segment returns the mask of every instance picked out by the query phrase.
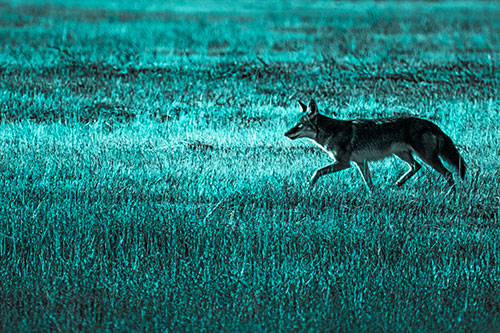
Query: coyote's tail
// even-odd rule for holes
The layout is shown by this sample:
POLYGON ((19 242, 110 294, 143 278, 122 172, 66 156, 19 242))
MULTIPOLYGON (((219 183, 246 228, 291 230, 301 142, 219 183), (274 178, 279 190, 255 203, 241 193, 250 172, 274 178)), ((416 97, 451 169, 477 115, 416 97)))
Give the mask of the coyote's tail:
POLYGON ((439 156, 447 162, 454 166, 462 179, 464 179, 466 171, 466 164, 464 160, 456 148, 451 139, 446 134, 442 133, 439 148, 439 153, 438 151, 439 156))

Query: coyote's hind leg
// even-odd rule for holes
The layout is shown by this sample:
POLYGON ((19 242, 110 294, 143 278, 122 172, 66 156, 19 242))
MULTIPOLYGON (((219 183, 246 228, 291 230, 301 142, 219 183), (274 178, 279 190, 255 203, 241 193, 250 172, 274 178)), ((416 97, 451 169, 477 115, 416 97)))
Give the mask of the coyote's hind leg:
POLYGON ((408 164, 410 168, 404 175, 400 177, 396 183, 397 186, 401 186, 418 171, 421 167, 421 165, 415 160, 411 154, 411 152, 400 152, 395 154, 397 156, 408 164))
POLYGON ((437 154, 431 154, 423 155, 419 154, 419 157, 430 166, 444 176, 447 181, 447 186, 452 186, 452 188, 455 184, 452 173, 447 169, 444 166, 439 158, 437 154))

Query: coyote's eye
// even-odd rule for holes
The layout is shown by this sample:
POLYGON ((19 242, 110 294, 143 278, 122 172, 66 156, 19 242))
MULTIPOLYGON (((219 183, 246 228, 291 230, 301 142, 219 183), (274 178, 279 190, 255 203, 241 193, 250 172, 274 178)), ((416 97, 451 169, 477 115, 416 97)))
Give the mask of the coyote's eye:
POLYGON ((299 129, 303 127, 304 126, 301 122, 300 124, 298 124, 297 128, 299 128, 299 129))

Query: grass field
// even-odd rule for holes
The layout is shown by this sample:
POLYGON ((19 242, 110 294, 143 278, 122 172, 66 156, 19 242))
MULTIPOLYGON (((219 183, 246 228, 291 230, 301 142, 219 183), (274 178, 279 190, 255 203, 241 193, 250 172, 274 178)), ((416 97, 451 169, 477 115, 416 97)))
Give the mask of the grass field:
POLYGON ((18 1, 0 3, 0 290, 0 331, 66 330, 281 331, 475 331, 500 329, 500 99, 500 4, 493 2, 391 2, 275 1, 271 2, 139 1, 126 5, 113 1, 18 1), (395 158, 373 163, 372 169, 377 190, 369 194, 355 168, 322 178, 311 190, 307 184, 314 170, 330 162, 328 156, 306 140, 290 141, 283 134, 299 118, 298 98, 306 102, 315 97, 322 113, 344 119, 411 114, 434 121, 452 138, 469 166, 466 180, 458 184, 456 193, 446 196, 445 179, 426 167, 400 189, 393 184, 407 166, 395 158))

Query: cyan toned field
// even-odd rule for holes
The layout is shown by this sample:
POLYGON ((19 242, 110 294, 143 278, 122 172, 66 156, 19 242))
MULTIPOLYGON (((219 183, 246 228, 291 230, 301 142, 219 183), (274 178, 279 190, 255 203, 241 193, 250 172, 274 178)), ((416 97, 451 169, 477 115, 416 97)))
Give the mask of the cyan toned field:
POLYGON ((494 2, 270 2, 179 2, 141 1, 130 4, 108 1, 6 2, 0 6, 0 330, 223 330, 458 331, 498 329, 500 322, 500 171, 500 99, 500 5, 494 2), (321 178, 312 190, 307 184, 314 170, 330 162, 328 156, 306 140, 293 142, 282 135, 299 118, 298 98, 306 102, 315 97, 322 113, 344 119, 412 114, 434 121, 453 139, 469 167, 466 180, 458 184, 456 193, 446 196, 445 180, 426 166, 401 189, 393 184, 407 168, 401 160, 389 159, 372 164, 376 190, 369 194, 355 168, 321 178))

